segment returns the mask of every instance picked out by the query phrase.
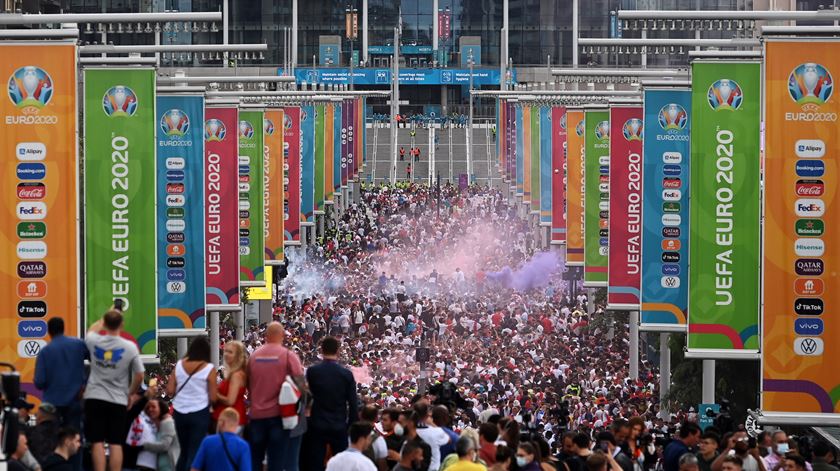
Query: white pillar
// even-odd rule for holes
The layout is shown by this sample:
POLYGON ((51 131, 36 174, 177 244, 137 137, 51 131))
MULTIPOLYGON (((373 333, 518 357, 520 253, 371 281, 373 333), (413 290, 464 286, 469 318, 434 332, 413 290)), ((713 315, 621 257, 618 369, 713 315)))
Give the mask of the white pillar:
POLYGON ((439 0, 433 0, 432 8, 433 10, 433 25, 432 44, 432 48, 434 60, 437 60, 438 54, 437 56, 439 45, 439 0))
MULTIPOLYGON (((222 8, 223 12, 223 45, 229 44, 229 0, 223 0, 223 4, 222 8)), ((228 67, 228 54, 229 53, 225 52, 223 58, 223 67, 226 68, 228 67)))
POLYGON ((503 0, 503 11, 502 40, 500 50, 500 62, 501 66, 500 85, 500 90, 506 90, 507 88, 506 79, 509 54, 509 0, 503 0))
POLYGON ((220 333, 219 322, 220 313, 217 311, 209 311, 210 325, 210 338, 209 338, 211 349, 211 362, 215 365, 219 366, 220 333))
POLYGON ((363 0, 362 5, 362 54, 364 62, 366 67, 369 67, 368 36, 368 0, 363 0))
POLYGON ((324 234, 324 223, 326 215, 326 212, 325 214, 316 216, 317 224, 317 231, 319 236, 323 236, 324 234))
POLYGON ((703 364, 702 398, 702 402, 709 404, 715 403, 715 360, 710 360, 704 359, 703 364))
POLYGON ((572 58, 573 66, 577 67, 579 63, 578 42, 579 32, 579 0, 573 0, 572 13, 572 58))
POLYGON ((630 378, 634 380, 639 377, 639 311, 631 311, 629 318, 629 331, 630 341, 629 356, 630 378))
POLYGON ((188 348, 188 339, 185 337, 178 337, 177 340, 177 358, 185 358, 188 348))
POLYGON ((293 72, 297 64, 298 48, 298 0, 292 0, 292 27, 291 36, 292 34, 291 43, 291 68, 293 72))
POLYGON ((659 395, 660 399, 660 408, 659 417, 667 421, 671 414, 662 399, 670 393, 671 372, 670 357, 671 354, 669 342, 669 334, 663 331, 660 335, 660 391, 659 395))

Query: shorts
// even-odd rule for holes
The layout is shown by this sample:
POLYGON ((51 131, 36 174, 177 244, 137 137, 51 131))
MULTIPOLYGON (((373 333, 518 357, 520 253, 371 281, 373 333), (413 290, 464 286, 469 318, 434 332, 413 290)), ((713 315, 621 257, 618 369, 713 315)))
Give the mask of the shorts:
POLYGON ((86 441, 90 443, 107 443, 113 445, 121 445, 125 442, 127 434, 127 407, 123 405, 95 399, 86 399, 84 405, 84 430, 86 441))

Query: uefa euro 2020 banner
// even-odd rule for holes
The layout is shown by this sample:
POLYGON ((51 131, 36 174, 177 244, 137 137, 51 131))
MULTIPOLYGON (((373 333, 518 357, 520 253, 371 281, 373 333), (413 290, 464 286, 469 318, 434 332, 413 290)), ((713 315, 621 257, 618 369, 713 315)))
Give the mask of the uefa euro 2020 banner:
POLYGON ((840 224, 840 204, 837 191, 838 174, 837 155, 840 107, 834 88, 834 76, 840 72, 838 41, 810 38, 799 40, 767 40, 765 45, 766 123, 764 278, 765 283, 762 346, 762 412, 768 414, 785 412, 812 419, 818 414, 822 419, 830 418, 825 414, 837 414, 840 400, 840 372, 835 363, 840 355, 840 345, 837 341, 840 320, 836 319, 834 308, 840 306, 840 295, 837 291, 840 254, 836 229, 840 224))
MULTIPOLYGON (((239 211, 238 189, 239 181, 250 177, 239 177, 238 111, 237 107, 207 107, 205 111, 204 134, 205 158, 205 254, 207 306, 235 306, 239 304, 240 294, 239 277, 240 269, 239 242, 239 211)), ((170 211, 177 215, 181 211, 170 211)))
POLYGON ((0 361, 13 364, 21 376, 22 390, 36 395, 33 383, 36 357, 46 343, 48 318, 62 318, 65 322, 65 333, 69 336, 79 336, 79 274, 77 213, 78 197, 76 54, 76 44, 67 43, 14 45, 7 43, 0 46, 0 76, 7 84, 7 96, 0 98, 0 130, 5 191, 0 198, 4 212, 0 245, 4 259, 0 273, 3 307, 0 319, 0 361))
POLYGON ((115 69, 90 68, 84 71, 84 140, 86 323, 91 326, 118 299, 122 299, 124 312, 124 333, 137 343, 142 355, 157 354, 157 329, 158 323, 156 269, 156 220, 155 161, 157 116, 155 110, 155 70, 151 68, 115 69))
POLYGON ((643 159, 643 207, 642 216, 643 238, 641 264, 641 300, 640 327, 644 330, 685 332, 688 297, 688 262, 689 180, 691 109, 691 91, 687 88, 652 88, 644 90, 644 120, 647 125, 645 132, 643 159))
POLYGON ((204 245, 205 241, 204 168, 204 98, 200 95, 157 96, 157 121, 159 126, 157 141, 157 207, 158 323, 160 329, 203 329, 205 325, 205 305, 206 297, 204 245))
POLYGON ((314 187, 315 153, 314 143, 315 135, 315 107, 311 105, 300 106, 301 161, 301 187, 300 220, 302 226, 310 226, 314 225, 314 187))
POLYGON ((515 180, 516 196, 523 196, 523 201, 525 201, 525 137, 525 115, 527 110, 526 106, 519 103, 513 104, 514 112, 514 118, 515 128, 513 133, 514 137, 515 157, 515 180))
POLYGON ((320 215, 324 214, 325 185, 324 187, 325 173, 325 107, 322 103, 315 106, 315 122, 314 153, 315 157, 314 166, 314 214, 320 215))
POLYGON ((300 147, 300 119, 301 111, 300 107, 284 107, 283 130, 284 135, 283 148, 284 168, 286 176, 284 183, 284 245, 292 246, 300 244, 300 212, 301 182, 300 147))
POLYGON ((610 175, 609 160, 610 126, 608 110, 585 110, 585 161, 584 176, 585 180, 584 199, 584 287, 607 287, 608 250, 609 188, 610 175))
POLYGON ((551 110, 551 174, 550 178, 551 194, 551 244, 561 245, 566 243, 566 194, 565 190, 566 180, 566 168, 567 164, 566 155, 567 151, 566 132, 567 121, 566 108, 561 106, 553 106, 551 110))
MULTIPOLYGON (((760 143, 760 66, 758 62, 697 60, 692 65, 692 108, 690 180, 689 271, 688 350, 700 356, 723 358, 753 358, 758 354, 760 223, 759 199, 760 143)), ((676 261, 681 258, 680 254, 667 259, 676 261)))
POLYGON ((539 208, 540 210, 539 221, 542 226, 551 227, 552 211, 552 143, 553 138, 552 121, 552 107, 548 106, 541 106, 540 111, 540 202, 539 208))
POLYGON ((334 118, 335 108, 332 103, 327 103, 324 108, 324 176, 323 180, 324 186, 324 205, 330 205, 334 203, 334 179, 335 163, 334 159, 335 153, 335 147, 334 140, 335 136, 334 125, 334 118))
POLYGON ((333 120, 333 144, 334 148, 333 157, 333 183, 334 193, 341 194, 342 168, 342 161, 341 157, 343 148, 342 143, 343 109, 342 101, 334 103, 333 120))
POLYGON ((607 308, 617 310, 636 310, 640 309, 641 255, 642 144, 644 137, 643 107, 635 105, 613 105, 610 109, 610 133, 609 166, 610 170, 609 183, 609 238, 607 308))
POLYGON ((264 286, 264 180, 263 173, 264 153, 263 136, 264 111, 242 110, 239 114, 238 136, 239 142, 239 221, 240 285, 244 287, 257 287, 264 286))
POLYGON ((567 109, 566 116, 566 121, 571 130, 566 135, 567 160, 566 195, 566 220, 567 228, 566 251, 566 266, 584 266, 584 247, 583 230, 584 216, 583 205, 584 189, 585 145, 584 141, 585 127, 584 112, 579 109, 567 109))
POLYGON ((284 169, 284 134, 283 130, 284 116, 284 110, 275 108, 266 110, 264 114, 264 173, 265 187, 264 191, 265 219, 265 265, 272 265, 280 264, 284 258, 284 180, 286 176, 284 169))
POLYGON ((540 111, 543 106, 535 105, 530 108, 530 154, 528 152, 530 168, 530 213, 538 217, 540 212, 540 186, 541 182, 540 177, 541 148, 540 143, 540 111))

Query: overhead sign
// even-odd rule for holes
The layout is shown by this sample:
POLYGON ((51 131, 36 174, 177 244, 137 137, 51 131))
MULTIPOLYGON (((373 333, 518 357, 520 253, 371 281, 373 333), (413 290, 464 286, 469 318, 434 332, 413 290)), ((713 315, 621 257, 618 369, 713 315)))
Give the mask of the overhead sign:
POLYGON ((670 88, 665 89, 646 89, 644 93, 644 120, 647 125, 645 132, 643 159, 643 207, 642 216, 643 238, 641 265, 642 270, 640 328, 681 332, 685 331, 688 296, 688 263, 689 181, 691 109, 691 90, 670 88), (679 190, 683 196, 679 201, 665 200, 666 192, 679 190), (676 252, 679 256, 676 261, 663 261, 663 252, 676 252), (675 225, 670 224, 673 216, 679 216, 679 223, 675 225), (666 165, 670 174, 676 173, 674 165, 679 171, 679 175, 665 175, 666 165))
POLYGON ((585 162, 584 175, 585 179, 584 202, 585 217, 584 228, 584 287, 607 287, 609 220, 609 203, 610 161, 609 157, 610 135, 609 110, 585 111, 585 129, 584 133, 585 147, 585 162))
MULTIPOLYGON (((692 105, 693 121, 690 132, 691 163, 689 247, 688 351, 717 357, 754 356, 758 351, 759 282, 760 230, 759 186, 760 182, 760 66, 758 62, 698 60, 692 64, 692 105)), ((662 199, 667 202, 681 202, 681 189, 668 188, 662 190, 662 199)), ((663 177, 678 178, 682 168, 677 164, 663 165, 663 177)), ((680 214, 662 214, 663 225, 678 227, 682 218, 680 214)), ((663 262, 675 263, 683 257, 682 252, 664 251, 663 262)))
MULTIPOLYGON (((142 354, 157 354, 157 273, 155 156, 156 152, 155 73, 154 68, 108 69, 92 68, 84 70, 84 133, 85 163, 84 167, 85 195, 85 226, 86 322, 88 326, 99 320, 116 299, 122 299, 124 308, 124 334, 136 342, 142 354)), ((182 195, 171 195, 172 212, 181 212, 185 203, 182 195)), ((169 238, 174 245, 185 242, 185 232, 174 231, 169 238)), ((183 170, 169 170, 174 183, 184 177, 183 170)))
POLYGON ((765 180, 764 290, 762 350, 765 354, 762 363, 762 385, 761 408, 769 413, 817 414, 824 418, 830 413, 837 420, 840 385, 840 371, 835 365, 840 349, 836 341, 840 323, 831 313, 840 305, 840 294, 837 290, 840 249, 832 231, 840 224, 840 206, 836 199, 838 179, 838 116, 840 108, 834 89, 834 79, 840 71, 836 40, 810 38, 806 40, 768 40, 766 44, 765 82, 766 86, 765 109, 766 131, 765 180))
MULTIPOLYGON (((399 85, 468 85, 470 81, 470 69, 422 69, 400 68, 399 73, 399 85)), ((296 83, 339 84, 350 84, 350 68, 296 68, 295 73, 296 83)), ((353 84, 358 85, 376 85, 391 86, 391 69, 361 69, 355 68, 353 72, 353 84)), ((498 68, 492 69, 474 68, 472 74, 473 86, 500 85, 500 72, 498 68)), ((511 70, 513 83, 515 83, 515 71, 511 70)), ((282 73, 282 69, 278 69, 278 75, 282 73)))

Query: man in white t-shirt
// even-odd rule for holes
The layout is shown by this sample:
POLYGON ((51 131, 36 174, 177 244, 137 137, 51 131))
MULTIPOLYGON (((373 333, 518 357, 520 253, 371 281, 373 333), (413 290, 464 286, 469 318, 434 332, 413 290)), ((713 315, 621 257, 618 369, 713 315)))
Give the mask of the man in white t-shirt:
POLYGON ((327 463, 326 471, 377 471, 376 465, 362 452, 370 447, 373 440, 373 425, 368 422, 355 422, 349 428, 350 444, 347 449, 333 456, 327 463))

